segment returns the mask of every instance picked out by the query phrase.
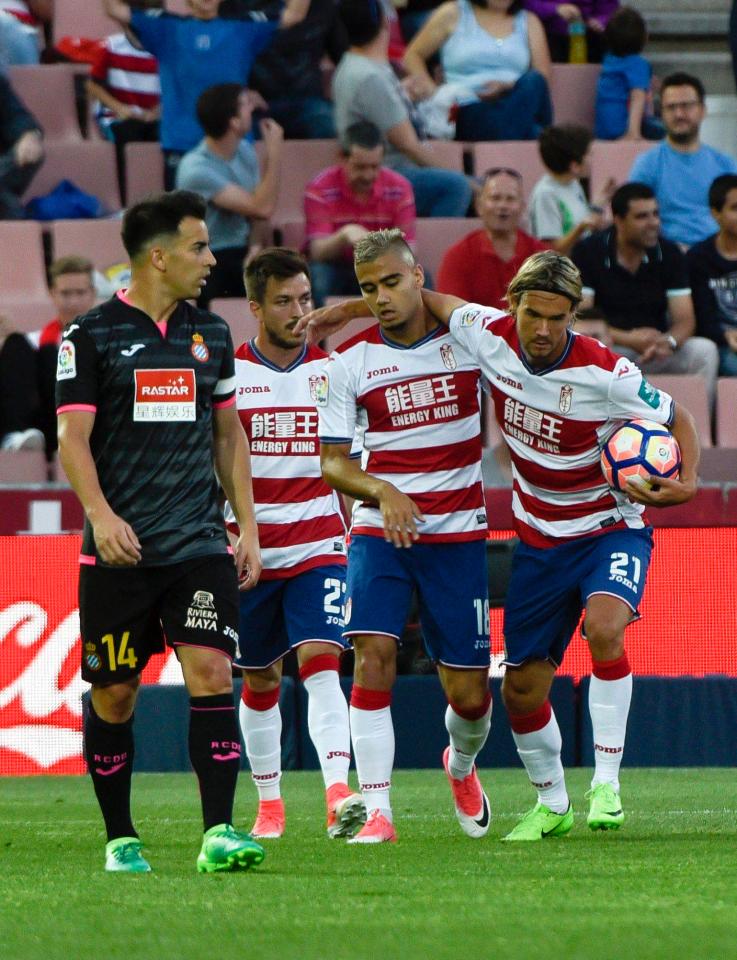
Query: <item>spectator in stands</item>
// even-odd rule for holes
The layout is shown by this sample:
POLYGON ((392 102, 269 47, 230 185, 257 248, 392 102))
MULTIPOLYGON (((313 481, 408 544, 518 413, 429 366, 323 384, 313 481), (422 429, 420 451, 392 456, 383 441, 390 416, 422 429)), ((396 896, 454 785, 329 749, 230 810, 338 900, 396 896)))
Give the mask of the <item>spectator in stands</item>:
POLYGON ((550 126, 539 137, 539 148, 541 159, 548 172, 539 180, 533 189, 529 203, 529 216, 533 234, 557 251, 567 255, 576 242, 589 232, 602 227, 605 206, 609 201, 616 185, 611 177, 599 195, 590 205, 580 180, 589 176, 589 155, 592 136, 586 127, 575 125, 550 126))
POLYGON ((97 300, 94 278, 94 265, 88 258, 77 255, 67 255, 54 260, 49 269, 49 291, 56 310, 56 316, 41 330, 38 353, 38 392, 39 396, 38 423, 45 437, 47 453, 51 453, 57 448, 55 386, 58 349, 64 332, 77 318, 92 308, 97 300))
MULTIPOLYGON (((95 104, 94 111, 97 124, 103 137, 115 143, 120 186, 122 191, 125 183, 124 168, 124 147, 127 142, 155 142, 159 141, 160 85, 157 60, 145 51, 129 26, 123 32, 109 35, 102 42, 87 79, 87 95, 95 104)), ((161 8, 163 0, 141 0, 133 5, 139 8, 161 8)))
POLYGON ((690 248, 687 255, 692 293, 696 315, 696 331, 717 345, 720 359, 719 374, 723 376, 737 376, 737 174, 724 174, 714 180, 709 191, 709 208, 720 229, 717 233, 690 248))
POLYGON ((341 140, 349 126, 364 119, 375 124, 387 142, 385 164, 405 176, 412 184, 418 216, 465 216, 472 197, 472 184, 462 173, 435 167, 431 148, 420 140, 412 120, 412 105, 399 82, 388 60, 389 25, 378 0, 343 0, 341 10, 348 34, 350 47, 338 66, 334 75, 333 88, 337 132, 341 140))
POLYGON ((473 303, 480 303, 503 310, 507 309, 506 290, 511 280, 527 257, 546 248, 544 244, 521 230, 519 226, 524 207, 522 180, 519 172, 508 168, 492 168, 484 173, 482 189, 476 199, 476 209, 482 221, 482 229, 471 232, 445 252, 439 269, 436 286, 439 292, 454 295, 473 303))
POLYGON ((588 62, 597 63, 601 61, 603 50, 602 37, 607 24, 619 5, 619 0, 578 0, 574 3, 565 2, 561 3, 556 0, 524 0, 524 7, 539 16, 544 26, 553 62, 560 63, 570 61, 569 39, 572 25, 581 23, 585 30, 587 57, 588 62))
POLYGON ((35 380, 37 372, 35 350, 24 335, 14 331, 5 317, 0 316, 0 450, 41 450, 44 446, 44 436, 39 428, 38 405, 38 394, 35 380))
POLYGON ((648 184, 655 192, 661 212, 663 234, 667 238, 686 247, 705 239, 716 231, 716 224, 709 211, 708 192, 713 180, 721 174, 737 172, 737 164, 733 158, 700 142, 700 128, 705 116, 704 87, 698 78, 686 73, 674 73, 664 79, 661 86, 661 109, 666 131, 666 140, 636 158, 629 175, 630 180, 648 184))
POLYGON ((0 220, 24 219, 25 213, 21 198, 30 184, 43 159, 43 138, 40 126, 14 92, 7 78, 0 72, 0 220))
POLYGON ((413 245, 415 238, 415 203, 411 185, 405 177, 383 166, 384 144, 378 127, 366 121, 361 121, 346 128, 342 145, 343 161, 324 170, 306 186, 304 201, 307 250, 309 258, 314 303, 319 307, 328 295, 359 294, 353 263, 353 245, 375 229, 397 227, 402 230, 408 243, 413 245))
POLYGON ((245 297, 243 267, 248 250, 253 220, 268 220, 275 210, 278 197, 283 138, 282 128, 272 119, 260 120, 260 130, 264 145, 264 169, 262 175, 254 147, 245 137, 252 127, 253 102, 250 92, 238 84, 218 84, 204 91, 197 100, 197 118, 206 135, 201 143, 183 157, 177 171, 176 188, 198 192, 207 202, 206 218, 210 247, 217 261, 210 274, 200 299, 201 306, 218 297, 245 297))
POLYGON ((467 141, 515 140, 535 139, 552 121, 552 109, 548 87, 550 59, 543 29, 537 16, 521 9, 521 0, 452 0, 439 7, 413 39, 405 55, 404 64, 409 74, 412 94, 422 101, 421 110, 431 135, 467 141), (438 87, 428 69, 428 63, 437 53, 439 57, 445 81, 438 87), (449 110, 455 117, 455 123, 448 121, 449 110))
MULTIPOLYGON (((326 55, 336 64, 347 48, 348 42, 335 0, 312 0, 304 21, 290 28, 279 32, 270 45, 255 61, 251 74, 250 85, 268 102, 268 114, 282 126, 287 139, 334 138, 336 134, 332 102, 324 96, 321 62, 326 55)), ((218 11, 221 17, 244 18, 256 10, 276 19, 283 0, 222 0, 218 11)))
POLYGON ((161 140, 165 164, 165 187, 170 190, 175 184, 177 167, 184 153, 196 146, 203 134, 197 121, 196 106, 199 95, 208 87, 223 83, 246 85, 256 56, 270 43, 278 27, 287 28, 302 21, 311 0, 286 0, 279 20, 269 20, 261 15, 245 20, 226 20, 217 16, 219 0, 187 0, 192 14, 185 17, 156 10, 147 11, 134 9, 125 0, 102 0, 107 14, 125 27, 130 25, 144 47, 157 58, 161 77, 161 140))
POLYGON ((660 140, 665 136, 665 129, 661 121, 651 114, 652 99, 651 92, 652 69, 648 60, 641 55, 647 41, 646 24, 639 12, 627 6, 617 11, 604 30, 604 43, 606 50, 597 84, 595 134, 599 140, 637 140, 641 139, 660 140))
POLYGON ((53 14, 53 0, 0 0, 0 71, 11 65, 29 65, 38 63, 43 40, 42 26, 44 22, 50 22, 53 14))
POLYGON ((713 400, 719 357, 714 343, 702 337, 694 336, 695 320, 686 259, 676 244, 659 236, 660 220, 657 200, 650 186, 634 182, 619 187, 612 197, 613 226, 579 242, 573 249, 572 258, 581 272, 584 290, 583 307, 594 305, 602 311, 607 320, 615 351, 636 361, 645 373, 681 373, 698 374, 704 378, 709 397, 713 400))

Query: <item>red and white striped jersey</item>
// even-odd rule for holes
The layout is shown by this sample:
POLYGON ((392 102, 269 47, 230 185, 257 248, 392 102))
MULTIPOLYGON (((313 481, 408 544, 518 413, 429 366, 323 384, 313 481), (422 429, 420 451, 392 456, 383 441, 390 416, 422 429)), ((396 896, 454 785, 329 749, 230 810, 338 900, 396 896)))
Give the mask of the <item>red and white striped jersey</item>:
POLYGON ((492 308, 469 303, 453 312, 449 327, 456 342, 468 351, 489 381, 496 416, 510 450, 513 469, 513 511, 517 532, 524 542, 536 547, 552 547, 563 541, 624 527, 643 528, 642 507, 608 486, 599 465, 602 443, 625 420, 642 418, 669 425, 675 413, 673 398, 649 384, 633 361, 620 357, 593 338, 570 332, 564 354, 547 369, 532 369, 522 355, 514 318, 492 308))
MULTIPOLYGON (((317 435, 318 419, 315 402, 327 354, 316 346, 306 346, 298 358, 286 369, 277 368, 259 352, 252 340, 241 345, 235 353, 236 402, 239 415, 250 444, 255 506, 263 564, 262 580, 286 578, 320 565, 345 563, 345 528, 337 495, 322 479, 317 435)), ((230 529, 237 533, 236 525, 229 523, 230 529)))
POLYGON ((0 11, 3 11, 13 16, 26 25, 34 27, 38 27, 40 23, 38 19, 32 12, 27 4, 21 0, 0 0, 0 11))
MULTIPOLYGON (((119 101, 135 110, 150 110, 157 106, 160 100, 160 86, 158 62, 150 53, 133 45, 123 32, 106 37, 90 70, 91 79, 103 86, 119 101)), ((115 119, 114 112, 98 102, 96 109, 97 122, 110 122, 115 119)))
MULTIPOLYGON (((426 517, 418 527, 421 542, 461 541, 486 538, 487 526, 481 471, 480 394, 480 373, 477 363, 452 338, 445 327, 438 328, 408 348, 385 339, 378 323, 348 341, 331 354, 318 400, 320 441, 324 443, 349 443, 356 432, 363 438, 362 468, 371 475, 387 481, 412 498, 426 517)), ((366 502, 354 504, 352 533, 383 536, 382 515, 376 506, 366 502)))

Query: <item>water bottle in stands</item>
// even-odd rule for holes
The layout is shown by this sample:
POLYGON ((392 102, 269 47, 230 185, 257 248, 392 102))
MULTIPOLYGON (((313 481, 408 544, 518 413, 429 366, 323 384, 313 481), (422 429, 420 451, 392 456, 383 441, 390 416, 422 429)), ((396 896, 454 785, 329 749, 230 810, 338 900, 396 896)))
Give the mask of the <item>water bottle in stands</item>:
POLYGON ((568 59, 569 63, 586 63, 588 59, 586 32, 586 27, 583 20, 578 19, 570 22, 568 26, 569 44, 569 55, 568 59))

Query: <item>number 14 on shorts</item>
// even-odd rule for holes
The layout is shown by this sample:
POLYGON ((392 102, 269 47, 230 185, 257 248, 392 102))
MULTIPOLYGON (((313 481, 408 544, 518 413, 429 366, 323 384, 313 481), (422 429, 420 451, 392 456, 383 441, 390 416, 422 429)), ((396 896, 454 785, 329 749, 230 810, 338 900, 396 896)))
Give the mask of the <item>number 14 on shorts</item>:
POLYGON ((109 670, 114 671, 121 666, 134 669, 137 663, 137 657, 132 646, 129 646, 129 642, 130 632, 125 630, 122 634, 118 643, 116 645, 116 640, 113 634, 107 634, 101 637, 101 643, 107 648, 108 662, 109 670))

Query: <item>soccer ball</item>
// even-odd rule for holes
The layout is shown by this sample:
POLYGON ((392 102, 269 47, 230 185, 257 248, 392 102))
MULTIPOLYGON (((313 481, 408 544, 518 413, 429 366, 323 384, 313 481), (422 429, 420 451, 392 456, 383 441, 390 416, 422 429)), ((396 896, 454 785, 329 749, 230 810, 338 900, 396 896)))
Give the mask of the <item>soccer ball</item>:
POLYGON ((627 422, 610 436, 601 452, 601 464, 604 475, 610 486, 619 491, 626 491, 626 481, 631 479, 648 486, 655 486, 658 478, 678 478, 681 462, 680 449, 676 440, 667 428, 650 420, 632 420, 627 422))

